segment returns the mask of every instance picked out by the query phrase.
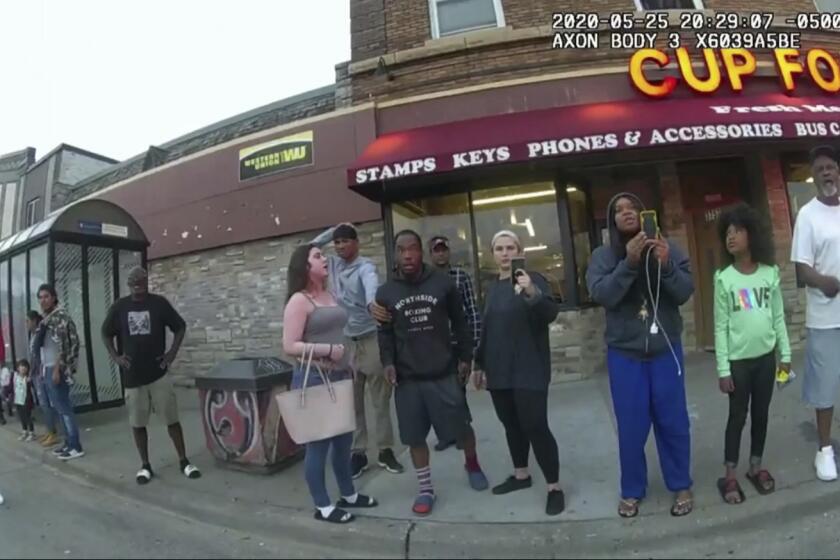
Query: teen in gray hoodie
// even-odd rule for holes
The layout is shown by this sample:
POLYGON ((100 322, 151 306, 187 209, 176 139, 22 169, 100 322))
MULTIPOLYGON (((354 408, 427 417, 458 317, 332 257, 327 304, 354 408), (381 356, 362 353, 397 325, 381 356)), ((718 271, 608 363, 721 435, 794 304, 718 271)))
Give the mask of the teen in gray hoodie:
POLYGON ((620 193, 610 201, 607 214, 610 245, 600 247, 593 253, 587 273, 587 284, 592 298, 606 309, 605 339, 608 349, 608 366, 611 390, 618 431, 621 472, 621 499, 618 513, 625 518, 638 515, 638 504, 645 497, 647 486, 646 442, 653 424, 662 471, 667 486, 676 496, 671 515, 680 516, 690 513, 693 507, 690 470, 690 430, 685 394, 681 340, 682 324, 679 307, 690 298, 694 290, 689 259, 677 246, 661 237, 649 240, 641 229, 640 212, 645 209, 639 198, 629 193, 620 193))

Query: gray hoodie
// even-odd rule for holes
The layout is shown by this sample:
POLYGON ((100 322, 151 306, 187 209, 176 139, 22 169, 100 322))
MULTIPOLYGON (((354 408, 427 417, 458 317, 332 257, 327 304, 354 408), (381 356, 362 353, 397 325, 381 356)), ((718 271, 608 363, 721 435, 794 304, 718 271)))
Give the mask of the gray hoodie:
POLYGON ((615 224, 615 203, 620 198, 625 197, 634 200, 640 210, 645 209, 642 203, 634 194, 620 193, 610 200, 607 216, 610 245, 599 247, 592 255, 587 272, 587 285, 593 300, 606 309, 606 325, 605 338, 607 346, 638 358, 647 359, 669 351, 668 340, 675 346, 679 343, 683 327, 679 307, 692 296, 694 289, 689 259, 678 247, 669 241, 670 260, 662 269, 658 312, 659 328, 657 333, 650 333, 653 322, 653 308, 644 267, 649 263, 651 290, 656 297, 658 264, 652 254, 647 262, 645 251, 639 265, 630 265, 626 257, 626 240, 622 238, 615 224))

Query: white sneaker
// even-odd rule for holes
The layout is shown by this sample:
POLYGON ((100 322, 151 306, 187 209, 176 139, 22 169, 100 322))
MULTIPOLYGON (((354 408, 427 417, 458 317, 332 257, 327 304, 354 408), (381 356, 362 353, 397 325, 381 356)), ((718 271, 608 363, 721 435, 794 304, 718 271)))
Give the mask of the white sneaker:
POLYGON ((817 478, 823 481, 833 481, 837 479, 837 469, 834 456, 834 451, 832 446, 826 446, 817 452, 815 459, 815 466, 817 474, 817 478))

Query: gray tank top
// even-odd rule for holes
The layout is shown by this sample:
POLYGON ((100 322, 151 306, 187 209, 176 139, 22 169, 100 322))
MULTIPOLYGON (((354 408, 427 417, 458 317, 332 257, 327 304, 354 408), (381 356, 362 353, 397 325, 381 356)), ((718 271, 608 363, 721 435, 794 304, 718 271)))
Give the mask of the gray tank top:
POLYGON ((345 344, 345 353, 341 360, 335 364, 338 370, 348 369, 350 362, 350 348, 346 343, 343 331, 348 319, 348 315, 345 309, 337 305, 333 306, 321 306, 313 300, 308 295, 304 294, 314 306, 308 317, 303 334, 303 341, 308 343, 345 344))

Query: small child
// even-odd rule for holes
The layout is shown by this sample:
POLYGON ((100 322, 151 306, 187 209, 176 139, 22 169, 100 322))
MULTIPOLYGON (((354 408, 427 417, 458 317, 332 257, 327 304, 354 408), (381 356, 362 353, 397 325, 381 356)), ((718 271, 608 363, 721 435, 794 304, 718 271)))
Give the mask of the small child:
POLYGON ((30 365, 27 360, 22 359, 17 362, 16 371, 14 378, 14 400, 23 430, 19 440, 29 442, 35 439, 33 418, 34 400, 30 375, 30 365))
POLYGON ((775 490, 775 481, 768 471, 762 468, 762 457, 766 439, 770 405, 776 376, 776 350, 780 356, 779 370, 790 373, 791 350, 785 320, 778 267, 774 263, 774 251, 771 234, 763 224, 757 211, 743 204, 723 214, 719 222, 719 233, 725 256, 731 264, 716 273, 714 294, 715 342, 720 390, 729 396, 729 414, 725 435, 725 477, 718 480, 718 490, 727 504, 739 504, 745 499, 736 474, 742 432, 749 412, 751 417, 751 440, 750 467, 745 476, 762 496, 775 490))
POLYGON ((4 416, 4 408, 8 411, 9 417, 13 416, 13 399, 14 393, 13 376, 9 368, 4 365, 0 369, 0 425, 6 425, 6 420, 4 416))

